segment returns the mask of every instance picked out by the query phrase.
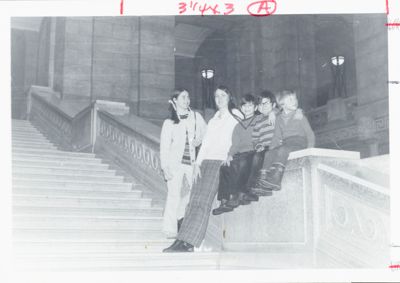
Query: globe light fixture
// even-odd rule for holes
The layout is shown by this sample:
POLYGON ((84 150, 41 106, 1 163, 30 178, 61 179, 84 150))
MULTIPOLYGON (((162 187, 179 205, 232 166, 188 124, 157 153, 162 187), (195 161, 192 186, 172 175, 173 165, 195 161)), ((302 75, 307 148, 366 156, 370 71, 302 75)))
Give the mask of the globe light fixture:
POLYGON ((201 74, 204 79, 210 79, 214 77, 214 70, 210 69, 205 69, 201 71, 201 74))
POLYGON ((345 59, 344 60, 344 56, 335 56, 331 58, 331 61, 333 65, 338 66, 339 66, 343 64, 345 59))

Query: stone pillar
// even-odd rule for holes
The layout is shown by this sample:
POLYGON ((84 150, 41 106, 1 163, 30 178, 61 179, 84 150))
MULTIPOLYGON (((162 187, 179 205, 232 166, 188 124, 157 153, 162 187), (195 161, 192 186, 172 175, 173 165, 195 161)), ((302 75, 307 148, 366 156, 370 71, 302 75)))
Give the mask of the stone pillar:
POLYGON ((64 49, 63 72, 63 81, 62 88, 63 98, 84 97, 89 98, 91 93, 91 75, 92 53, 92 17, 69 17, 65 19, 65 34, 64 49))
MULTIPOLYGON (((355 110, 354 115, 358 121, 363 121, 368 120, 372 131, 379 131, 376 119, 380 120, 388 115, 388 42, 387 28, 385 24, 387 20, 386 15, 381 14, 373 15, 360 15, 354 15, 354 39, 356 63, 357 89, 357 99, 358 105, 355 110)), ((380 153, 378 145, 382 146, 384 152, 389 139, 388 129, 381 133, 378 139, 369 140, 370 148, 369 157, 380 153)), ((360 135, 360 140, 365 141, 364 135, 360 135)))
POLYGON ((175 18, 170 16, 163 17, 141 17, 140 20, 139 52, 140 56, 139 85, 140 102, 139 107, 141 116, 145 117, 162 119, 166 117, 168 106, 167 102, 175 85, 175 64, 174 49, 175 41, 174 37, 175 23, 175 18))
MULTIPOLYGON (((385 24, 387 20, 385 15, 381 14, 373 15, 354 15, 354 30, 357 84, 358 97, 358 106, 364 106, 358 109, 364 108, 368 113, 370 108, 365 106, 373 104, 378 100, 387 99, 388 95, 388 45, 387 28, 385 24)), ((385 111, 380 109, 379 112, 385 111)))
POLYGON ((260 83, 261 87, 274 91, 278 91, 284 89, 294 89, 298 91, 298 96, 301 108, 308 110, 316 104, 316 90, 317 86, 316 82, 315 65, 315 47, 313 18, 305 16, 290 16, 279 16, 263 19, 261 23, 262 54, 260 57, 262 64, 262 70, 263 78, 260 83))
POLYGON ((137 17, 94 17, 93 55, 93 75, 92 79, 93 85, 92 93, 93 99, 100 99, 121 101, 128 102, 136 99, 137 91, 137 76, 135 75, 138 71, 137 44, 137 17))
POLYGON ((55 87, 54 86, 54 81, 55 61, 55 55, 56 35, 56 18, 51 18, 50 21, 51 21, 50 26, 50 45, 49 64, 49 71, 48 86, 51 88, 55 87))
POLYGON ((160 17, 77 17, 57 18, 55 32, 53 85, 55 90, 62 93, 63 99, 80 100, 99 99, 126 102, 130 104, 131 111, 136 113, 138 108, 144 117, 153 118, 165 118, 167 114, 167 101, 175 85, 174 46, 174 37, 175 21, 173 16, 160 17))

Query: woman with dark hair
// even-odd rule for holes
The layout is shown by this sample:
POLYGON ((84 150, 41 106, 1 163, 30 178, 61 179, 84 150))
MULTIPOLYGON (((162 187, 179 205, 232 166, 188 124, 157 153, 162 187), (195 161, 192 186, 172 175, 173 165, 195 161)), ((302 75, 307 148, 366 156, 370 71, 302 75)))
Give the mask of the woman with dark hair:
POLYGON ((160 153, 161 167, 163 171, 166 182, 167 180, 168 193, 164 212, 163 223, 163 231, 168 238, 175 237, 185 211, 185 208, 189 200, 189 193, 182 197, 181 194, 183 178, 186 176, 190 188, 192 184, 192 178, 193 166, 195 159, 195 147, 200 145, 206 129, 206 124, 201 114, 190 110, 190 100, 188 91, 184 89, 177 89, 169 101, 170 105, 171 114, 170 118, 164 121, 161 132, 160 145, 160 153))
POLYGON ((235 109, 232 95, 226 87, 220 86, 215 90, 215 100, 218 110, 208 124, 205 136, 194 166, 193 177, 194 183, 191 191, 189 203, 187 206, 183 222, 175 241, 171 246, 163 250, 163 252, 193 252, 194 246, 199 247, 205 236, 213 201, 218 190, 219 178, 219 169, 221 165, 227 158, 232 141, 232 132, 238 121, 244 117, 239 110, 235 109))

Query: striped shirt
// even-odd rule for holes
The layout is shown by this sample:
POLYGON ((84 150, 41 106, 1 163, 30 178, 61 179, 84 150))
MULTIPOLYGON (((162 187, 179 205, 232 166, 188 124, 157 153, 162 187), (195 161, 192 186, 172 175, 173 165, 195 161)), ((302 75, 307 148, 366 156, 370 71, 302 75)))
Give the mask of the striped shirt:
POLYGON ((182 158, 182 164, 191 165, 192 162, 191 161, 190 148, 188 135, 188 131, 186 131, 186 139, 185 146, 182 158))
POLYGON ((255 147, 258 145, 269 146, 273 137, 274 131, 274 126, 270 123, 268 121, 268 116, 266 116, 262 114, 260 114, 256 119, 252 134, 253 147, 254 146, 255 147))

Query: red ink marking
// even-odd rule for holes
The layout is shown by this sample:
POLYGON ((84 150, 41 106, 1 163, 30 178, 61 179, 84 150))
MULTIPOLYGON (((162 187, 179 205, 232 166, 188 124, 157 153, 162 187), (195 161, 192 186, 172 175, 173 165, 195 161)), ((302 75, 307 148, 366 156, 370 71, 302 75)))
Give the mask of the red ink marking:
POLYGON ((225 12, 224 11, 224 15, 228 15, 232 13, 234 10, 234 5, 231 3, 225 3, 225 6, 226 10, 230 10, 225 12))
POLYGON ((186 5, 188 5, 184 2, 180 2, 179 5, 179 10, 180 8, 179 13, 180 14, 185 13, 186 11, 186 5))
POLYGON ((252 3, 248 5, 247 10, 250 15, 255 16, 267 16, 271 15, 276 11, 277 5, 275 1, 276 0, 260 0, 262 1, 257 1, 252 3))
POLYGON ((211 10, 211 13, 215 15, 221 13, 216 9, 218 8, 218 4, 217 3, 214 7, 210 6, 212 5, 204 4, 204 6, 200 5, 199 9, 201 13, 202 16, 204 16, 205 12, 208 12, 206 11, 211 10))
POLYGON ((391 23, 386 23, 385 26, 392 27, 399 27, 400 26, 400 22, 393 22, 391 23))
POLYGON ((121 0, 120 5, 120 15, 123 15, 124 4, 124 0, 121 0))
POLYGON ((390 265, 389 268, 392 269, 399 269, 400 268, 400 264, 395 264, 397 265, 390 265))
POLYGON ((389 0, 386 0, 386 14, 389 15, 389 0))
MULTIPOLYGON (((195 10, 197 5, 198 5, 198 2, 195 2, 193 6, 193 10, 195 10)), ((192 6, 192 1, 191 3, 191 8, 192 6)))
MULTIPOLYGON (((395 20, 394 22, 388 22, 384 25, 389 28, 389 29, 395 27, 393 28, 400 27, 400 22, 399 22, 395 20)), ((389 15, 389 0, 386 0, 386 14, 389 15)))

